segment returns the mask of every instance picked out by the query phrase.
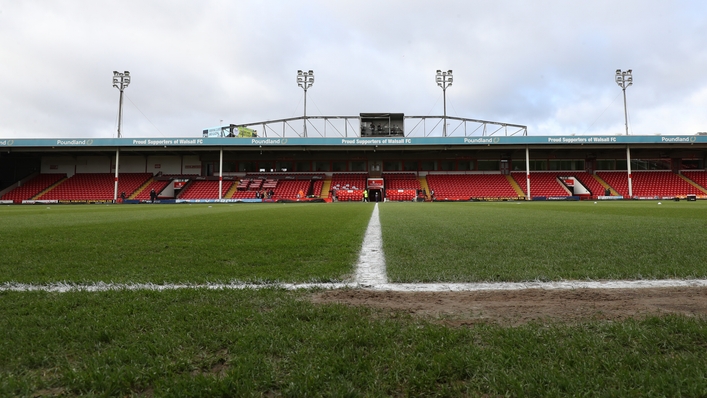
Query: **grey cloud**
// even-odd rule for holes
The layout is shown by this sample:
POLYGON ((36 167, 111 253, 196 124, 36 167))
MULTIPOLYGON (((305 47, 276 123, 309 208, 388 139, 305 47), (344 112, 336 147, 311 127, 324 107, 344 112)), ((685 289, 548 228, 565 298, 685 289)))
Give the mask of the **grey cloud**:
POLYGON ((355 115, 361 112, 401 112, 419 115, 442 114, 441 91, 434 82, 435 69, 454 69, 455 83, 448 91, 448 114, 529 125, 529 134, 611 134, 623 132, 623 109, 613 77, 615 68, 634 69, 635 85, 627 90, 633 133, 689 134, 707 130, 707 77, 703 72, 707 59, 707 27, 703 2, 627 1, 619 4, 607 1, 576 2, 556 1, 275 1, 125 1, 113 3, 64 0, 2 3, 0 16, 0 137, 105 137, 115 133, 118 93, 111 85, 112 70, 130 70, 134 80, 126 91, 124 130, 125 136, 196 136, 205 127, 226 123, 243 123, 301 115, 302 90, 295 83, 296 69, 315 69, 316 83, 309 93, 308 114, 355 115))

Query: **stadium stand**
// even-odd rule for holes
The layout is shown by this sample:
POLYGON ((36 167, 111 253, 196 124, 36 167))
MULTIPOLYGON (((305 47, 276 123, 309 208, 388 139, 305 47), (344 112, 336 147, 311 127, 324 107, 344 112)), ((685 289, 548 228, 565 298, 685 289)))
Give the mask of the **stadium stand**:
POLYGON ((513 188, 506 177, 500 174, 427 174, 427 181, 429 188, 434 191, 436 200, 467 200, 473 198, 494 198, 498 199, 509 198, 517 198, 518 194, 513 188))
MULTIPOLYGON (((193 180, 191 183, 187 185, 179 195, 179 199, 218 199, 219 197, 218 189, 219 185, 219 181, 215 180, 193 180)), ((222 198, 232 185, 233 185, 234 181, 223 180, 222 183, 222 198)))
MULTIPOLYGON (((465 173, 431 172, 419 177, 415 172, 384 172, 381 177, 385 180, 385 195, 387 200, 400 201, 409 201, 418 196, 424 185, 427 195, 433 189, 437 200, 502 199, 517 199, 527 192, 525 172, 513 172, 508 176, 498 173, 465 173)), ((223 198, 236 199, 255 199, 258 192, 273 191, 275 200, 296 200, 300 192, 309 198, 330 197, 334 189, 340 201, 361 201, 367 184, 368 173, 360 172, 332 173, 330 180, 325 173, 249 173, 233 182, 232 177, 223 177, 223 198)), ((65 174, 39 174, 3 195, 0 199, 20 203, 24 200, 97 201, 112 201, 114 194, 114 173, 78 173, 67 179, 65 174)), ((532 171, 531 176, 532 197, 559 197, 572 195, 572 185, 565 186, 559 177, 572 177, 589 191, 592 198, 605 195, 605 183, 620 195, 628 198, 627 171, 598 171, 595 175, 582 171, 532 171)), ((641 170, 632 172, 633 198, 663 198, 696 195, 701 198, 707 195, 707 170, 684 170, 680 175, 668 170, 641 170)), ((129 199, 147 200, 152 189, 159 193, 171 182, 164 176, 153 177, 151 173, 121 173, 119 181, 118 195, 124 191, 129 199)), ((217 179, 178 175, 177 178, 192 178, 179 194, 180 199, 218 199, 217 179)))
POLYGON ((3 195, 0 199, 3 200, 11 200, 15 203, 22 203, 23 200, 28 200, 32 198, 59 181, 66 178, 66 174, 39 174, 22 185, 3 195))
POLYGON ((261 189, 265 179, 257 178, 256 179, 252 179, 249 184, 248 189, 252 191, 258 191, 261 189))
POLYGON ((277 187, 274 190, 274 199, 301 199, 297 197, 301 190, 303 195, 302 199, 307 196, 310 189, 311 180, 279 180, 277 187))
MULTIPOLYGON (((108 173, 86 173, 84 174, 76 174, 56 186, 42 195, 37 199, 46 200, 75 201, 94 201, 113 200, 114 196, 114 174, 108 173)), ((121 173, 118 188, 118 196, 123 191, 128 197, 152 177, 152 173, 121 173)))
MULTIPOLYGON (((531 197, 537 197, 541 196, 548 197, 559 197, 573 195, 558 178, 562 177, 573 177, 590 191, 590 197, 594 198, 604 195, 605 188, 590 174, 584 171, 566 171, 554 172, 531 172, 530 182, 531 184, 531 197)), ((521 188, 527 196, 527 181, 525 172, 513 172, 512 177, 521 188)))
MULTIPOLYGON (((557 173, 552 172, 548 173, 540 172, 531 172, 530 175, 531 193, 531 197, 554 197, 571 196, 571 194, 561 182, 559 182, 557 173)), ((526 195, 528 195, 526 173, 524 172, 515 172, 511 175, 526 195)), ((568 173, 561 173, 564 175, 568 173)))
POLYGON ((277 188, 278 180, 276 179, 266 179, 262 185, 262 189, 267 190, 269 190, 277 188))
POLYGON ((582 170, 581 172, 572 172, 568 175, 565 173, 558 173, 558 176, 574 176, 583 186, 589 190, 591 194, 591 198, 595 199, 599 196, 604 196, 606 188, 591 174, 582 170))
POLYGON ((418 196, 418 190, 412 189, 386 189, 386 199, 393 201, 411 201, 418 196))
POLYGON ((646 197, 657 196, 662 197, 685 196, 689 194, 704 194, 701 191, 671 171, 639 171, 632 174, 633 195, 639 197, 646 197))
POLYGON ((596 174, 622 196, 624 197, 628 197, 628 190, 627 171, 598 171, 596 174))
POLYGON ((133 197, 133 199, 140 200, 150 200, 150 193, 153 189, 158 195, 173 181, 169 180, 152 180, 142 191, 133 197))
POLYGON ((707 171, 703 170, 699 171, 692 170, 688 171, 683 171, 682 174, 701 187, 707 190, 707 171))
POLYGON ((312 188, 312 196, 313 196, 318 198, 322 196, 322 189, 324 184, 324 180, 320 179, 318 179, 313 181, 312 188))
POLYGON ((238 183, 238 192, 233 194, 232 198, 237 199, 245 199, 256 198, 255 192, 258 191, 265 193, 272 191, 274 200, 286 199, 287 200, 296 200, 299 193, 302 192, 302 198, 307 197, 319 197, 321 194, 321 189, 326 175, 323 173, 289 173, 285 172, 279 173, 248 173, 238 183), (253 192, 253 195, 241 193, 247 190, 253 192))
POLYGON ((386 196, 388 200, 399 201, 409 201, 413 200, 421 189, 420 183, 415 173, 383 173, 383 177, 385 182, 386 196))
MULTIPOLYGON (((664 171, 636 171, 632 172, 632 189, 634 197, 665 197, 684 196, 690 194, 702 195, 704 193, 671 171, 666 170, 664 171)), ((618 192, 625 197, 629 197, 628 188, 628 181, 626 171, 604 171, 596 173, 618 192)))
POLYGON ((338 201, 362 201, 363 197, 363 191, 366 187, 367 173, 335 173, 332 175, 331 190, 336 190, 338 201))

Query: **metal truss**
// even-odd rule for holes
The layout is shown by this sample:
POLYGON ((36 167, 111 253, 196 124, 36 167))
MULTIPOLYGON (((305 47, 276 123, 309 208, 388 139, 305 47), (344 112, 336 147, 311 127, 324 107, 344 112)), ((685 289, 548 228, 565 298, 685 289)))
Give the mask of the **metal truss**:
MULTIPOLYGON (((256 130, 259 137, 320 137, 324 138, 361 137, 361 124, 359 116, 301 116, 291 118, 279 119, 243 124, 234 124, 233 127, 244 127, 256 130), (303 129, 306 124, 307 132, 303 129)), ((522 125, 456 117, 432 116, 405 116, 404 137, 444 137, 444 121, 447 120, 446 137, 489 136, 527 136, 527 126, 522 125)))

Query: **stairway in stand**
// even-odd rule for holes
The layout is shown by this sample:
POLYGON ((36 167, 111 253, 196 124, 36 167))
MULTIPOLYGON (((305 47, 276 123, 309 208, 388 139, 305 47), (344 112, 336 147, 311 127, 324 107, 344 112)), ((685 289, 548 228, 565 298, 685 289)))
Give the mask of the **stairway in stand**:
POLYGON ((141 186, 132 194, 127 198, 129 199, 133 199, 136 197, 146 188, 154 181, 154 178, 151 178, 148 180, 141 186))
POLYGON ((37 199, 46 193, 50 191, 64 182, 68 180, 68 177, 64 177, 55 183, 51 185, 31 198, 33 200, 37 199))
POLYGON ((238 188, 238 184, 234 183, 228 191, 223 195, 223 199, 231 199, 234 195, 238 188))
POLYGON ((429 186, 427 182, 426 176, 419 176, 418 179, 420 184, 420 188, 424 190, 427 194, 426 199, 425 197, 426 202, 431 200, 431 192, 429 186))
POLYGON ((330 177, 326 177, 323 181, 321 192, 319 197, 322 198, 328 198, 329 196, 329 192, 331 185, 331 181, 332 181, 330 177))
POLYGON ((515 180, 509 173, 506 177, 510 184, 516 192, 517 193, 519 197, 525 198, 525 194, 522 189, 515 180))
POLYGON ((698 184, 682 174, 678 174, 679 177, 684 180, 688 183, 701 191, 705 193, 707 193, 707 189, 704 188, 698 184))
MULTIPOLYGON (((611 193, 611 195, 615 196, 619 196, 619 193, 615 190, 607 183, 597 175, 596 174, 592 174, 592 175, 596 181, 600 183, 605 189, 609 189, 611 193)), ((602 195, 598 195, 596 196, 600 196, 602 195)))

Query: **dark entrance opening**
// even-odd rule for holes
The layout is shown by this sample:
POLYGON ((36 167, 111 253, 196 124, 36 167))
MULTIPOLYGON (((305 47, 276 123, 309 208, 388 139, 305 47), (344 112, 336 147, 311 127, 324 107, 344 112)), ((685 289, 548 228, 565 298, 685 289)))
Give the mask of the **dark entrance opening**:
POLYGON ((383 199, 382 190, 380 189, 369 189, 369 193, 368 197, 370 202, 381 202, 383 199))

